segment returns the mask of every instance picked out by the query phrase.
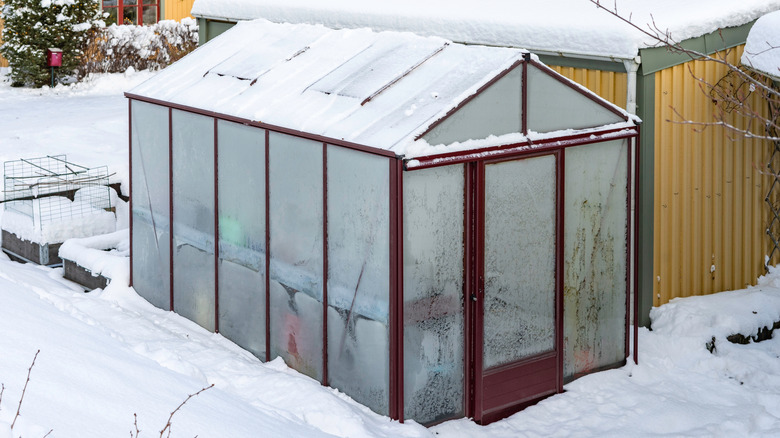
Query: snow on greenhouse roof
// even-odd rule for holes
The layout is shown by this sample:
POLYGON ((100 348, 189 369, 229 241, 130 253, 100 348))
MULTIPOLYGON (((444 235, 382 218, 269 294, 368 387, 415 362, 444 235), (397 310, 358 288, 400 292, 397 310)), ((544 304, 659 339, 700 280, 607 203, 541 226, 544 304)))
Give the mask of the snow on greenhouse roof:
POLYGON ((768 14, 758 19, 752 28, 747 38, 745 49, 742 56, 742 63, 758 71, 780 80, 780 11, 776 11, 768 14))
POLYGON ((454 44, 441 38, 419 36, 409 33, 387 32, 377 33, 367 29, 333 30, 321 26, 280 24, 256 20, 241 23, 130 91, 127 95, 157 100, 309 133, 384 149, 403 155, 405 146, 428 127, 477 91, 489 81, 522 60, 525 50, 454 44))
MULTIPOLYGON (((410 31, 423 35, 436 35, 458 42, 517 47, 540 51, 631 59, 637 55, 640 48, 650 47, 655 44, 635 29, 595 6, 588 0, 553 0, 534 2, 526 0, 489 0, 466 2, 454 2, 447 0, 332 0, 325 2, 318 0, 194 0, 192 15, 232 21, 262 18, 275 22, 321 24, 334 28, 351 28, 368 27, 378 30, 410 31)), ((673 38, 678 41, 705 35, 718 29, 746 24, 771 11, 780 10, 780 0, 602 0, 605 6, 612 8, 616 5, 619 13, 643 28, 654 22, 662 30, 669 30, 673 38)))

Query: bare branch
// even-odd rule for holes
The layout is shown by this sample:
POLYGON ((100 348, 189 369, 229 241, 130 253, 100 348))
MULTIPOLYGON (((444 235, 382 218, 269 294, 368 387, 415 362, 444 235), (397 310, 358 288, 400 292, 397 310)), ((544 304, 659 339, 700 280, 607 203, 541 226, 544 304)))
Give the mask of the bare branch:
POLYGON ((28 369, 27 378, 25 383, 23 389, 14 419, 11 425, 12 431, 16 422, 16 421, 20 415, 20 411, 23 401, 27 386, 30 380, 31 371, 35 364, 37 357, 41 350, 37 350, 34 357, 31 365, 28 369))
POLYGON ((722 117, 716 117, 716 122, 699 122, 688 120, 674 107, 670 105, 670 109, 681 119, 677 120, 665 119, 668 122, 677 124, 699 126, 703 128, 697 131, 698 133, 711 126, 721 126, 737 133, 741 134, 744 138, 753 139, 758 139, 772 141, 780 141, 780 137, 776 136, 762 135, 756 134, 752 131, 740 128, 737 127, 724 121, 722 117))
POLYGON ((135 431, 132 431, 131 429, 130 434, 131 438, 138 438, 140 431, 138 427, 137 420, 137 415, 138 414, 134 413, 134 423, 133 423, 135 431))
POLYGON ((171 422, 173 417, 190 399, 211 388, 215 386, 212 384, 206 387, 205 387, 193 394, 190 394, 177 408, 172 411, 164 428, 160 432, 160 438, 162 438, 166 430, 168 431, 166 437, 170 437, 171 431, 171 422))
POLYGON ((771 95, 780 95, 780 90, 777 90, 763 83, 740 71, 739 67, 727 62, 725 58, 721 59, 698 51, 683 47, 681 43, 675 40, 668 29, 661 29, 655 22, 655 20, 651 13, 651 22, 646 29, 634 23, 630 18, 626 18, 617 12, 617 8, 610 9, 602 5, 599 0, 589 0, 591 3, 632 27, 651 39, 655 42, 655 47, 665 47, 672 53, 684 54, 692 60, 702 60, 715 62, 725 66, 756 86, 761 88, 767 93, 771 95))

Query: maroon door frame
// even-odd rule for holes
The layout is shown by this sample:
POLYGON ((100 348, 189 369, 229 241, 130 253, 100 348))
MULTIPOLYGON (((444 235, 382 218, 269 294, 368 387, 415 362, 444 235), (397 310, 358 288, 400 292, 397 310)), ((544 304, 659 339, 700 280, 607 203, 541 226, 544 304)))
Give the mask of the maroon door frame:
POLYGON ((484 424, 500 419, 554 393, 562 392, 563 326, 562 273, 563 259, 562 232, 563 218, 563 174, 564 154, 557 150, 552 152, 535 153, 476 162, 468 166, 466 204, 469 209, 466 213, 467 229, 470 235, 466 237, 469 264, 466 270, 472 277, 466 282, 467 332, 468 369, 470 398, 467 408, 468 415, 478 422, 484 424), (555 333, 553 350, 491 369, 485 370, 483 366, 484 306, 485 204, 485 169, 488 164, 520 160, 549 155, 555 156, 556 181, 555 266, 555 296, 554 301, 555 333), (508 401, 498 401, 499 397, 489 398, 489 387, 511 385, 515 383, 508 401), (528 382, 530 376, 534 382, 528 382), (494 404, 489 407, 487 402, 494 404))

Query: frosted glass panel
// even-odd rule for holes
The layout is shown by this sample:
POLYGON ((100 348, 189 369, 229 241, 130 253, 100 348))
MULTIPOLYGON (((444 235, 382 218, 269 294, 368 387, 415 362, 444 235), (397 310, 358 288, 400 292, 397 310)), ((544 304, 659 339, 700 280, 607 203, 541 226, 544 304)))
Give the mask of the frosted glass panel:
POLYGON ((322 144, 308 140, 271 132, 269 140, 270 238, 270 301, 271 359, 280 355, 289 366, 318 380, 322 380, 323 332, 322 316, 323 242, 323 177, 322 144))
POLYGON ((429 132, 423 137, 429 144, 449 144, 456 141, 461 141, 486 138, 490 135, 499 135, 522 132, 522 68, 516 68, 492 85, 429 132))
POLYGON ((528 65, 528 85, 527 121, 529 130, 537 132, 547 132, 564 129, 578 129, 601 126, 624 121, 624 119, 606 108, 598 104, 576 89, 566 85, 532 65, 528 65))
POLYGON ((219 270, 219 330, 222 335, 264 360, 266 347, 265 332, 265 311, 266 305, 265 282, 265 130, 220 120, 218 127, 219 270))
POLYGON ((328 146, 328 187, 328 352, 329 385, 343 391, 359 402, 384 415, 389 414, 389 252, 389 159, 340 147, 328 146))
POLYGON ((564 287, 564 377, 569 378, 576 377, 594 370, 619 363, 625 358, 626 302, 627 164, 627 146, 624 140, 567 148, 565 160, 564 287))
POLYGON ((169 160, 168 108, 137 101, 132 101, 132 125, 131 129, 132 145, 132 203, 133 237, 132 241, 133 273, 133 285, 137 293, 154 305, 165 310, 170 309, 170 256, 169 195, 169 160))
POLYGON ((457 165, 404 173, 403 239, 404 265, 404 416, 426 423, 464 415, 464 348, 463 285, 464 181, 463 166, 457 165))
POLYGON ((173 138, 173 186, 174 288, 174 311, 209 330, 214 331, 215 305, 214 214, 214 120, 208 117, 182 111, 174 110, 172 114, 173 138))
POLYGON ((555 337, 555 249, 556 161, 553 155, 486 165, 485 178, 484 328, 483 359, 484 368, 498 366, 552 350, 555 337))

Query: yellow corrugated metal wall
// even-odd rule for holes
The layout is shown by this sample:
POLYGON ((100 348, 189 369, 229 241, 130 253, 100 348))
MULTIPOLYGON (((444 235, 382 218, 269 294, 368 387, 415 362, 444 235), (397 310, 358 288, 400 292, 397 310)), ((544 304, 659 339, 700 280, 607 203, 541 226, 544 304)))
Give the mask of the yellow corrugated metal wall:
POLYGON ((623 109, 626 105, 626 73, 621 73, 570 67, 550 66, 553 69, 564 76, 575 81, 591 90, 603 98, 617 105, 623 109))
MULTIPOLYGON (((769 215, 764 200, 771 182, 769 177, 759 174, 771 154, 771 145, 763 141, 746 139, 722 127, 712 126, 703 129, 687 124, 672 123, 668 120, 682 120, 675 113, 675 108, 686 120, 712 122, 717 109, 708 94, 704 93, 693 75, 713 85, 727 73, 727 67, 714 62, 690 61, 655 73, 655 194, 654 217, 654 307, 675 298, 744 288, 764 273, 764 256, 769 253, 769 241, 764 231, 768 223, 769 215)), ((726 52, 727 61, 739 66, 742 46, 726 52)), ((726 121, 742 129, 747 122, 734 114, 726 114, 726 121)), ((754 109, 767 111, 756 92, 749 98, 754 109)), ((751 129, 762 129, 760 125, 751 129)))
POLYGON ((164 5, 163 18, 167 20, 174 20, 178 21, 183 18, 190 17, 190 15, 194 0, 165 0, 164 5))
MULTIPOLYGON (((8 63, 6 59, 4 57, 0 56, 0 67, 8 67, 8 63)), ((2 44, 2 40, 1 35, 3 27, 3 21, 4 20, 0 19, 0 44, 2 44)), ((4 2, 0 1, 0 7, 2 7, 3 3, 4 2)))

